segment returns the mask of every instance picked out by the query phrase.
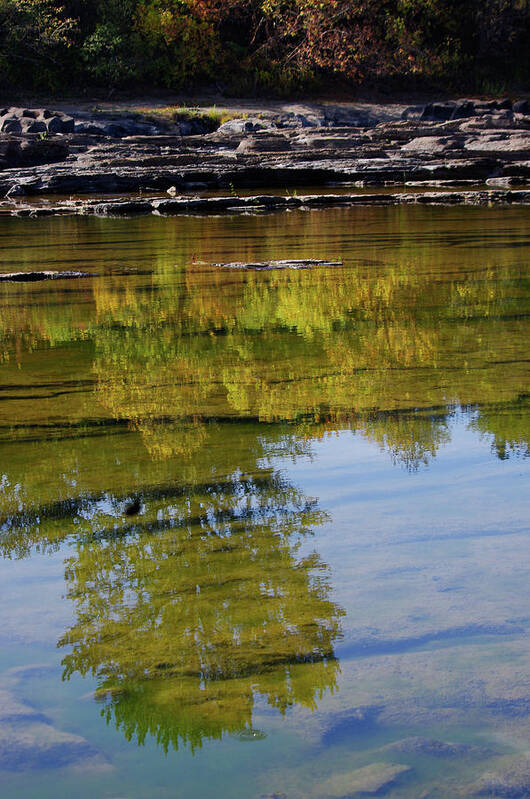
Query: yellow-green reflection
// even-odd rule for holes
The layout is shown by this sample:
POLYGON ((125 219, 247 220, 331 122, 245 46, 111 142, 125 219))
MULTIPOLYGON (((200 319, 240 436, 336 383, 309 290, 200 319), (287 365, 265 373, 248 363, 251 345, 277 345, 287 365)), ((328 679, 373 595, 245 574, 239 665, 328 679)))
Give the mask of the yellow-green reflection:
POLYGON ((281 710, 296 702, 312 707, 322 692, 335 686, 337 667, 333 652, 342 611, 329 599, 329 575, 317 555, 301 557, 297 546, 324 518, 314 505, 265 464, 272 455, 293 456, 310 451, 311 441, 348 425, 379 445, 396 461, 413 470, 428 462, 450 438, 448 419, 457 407, 467 408, 471 425, 489 438, 499 457, 528 454, 528 261, 525 257, 525 219, 513 212, 513 231, 484 231, 484 221, 456 225, 450 236, 433 226, 425 233, 410 214, 394 212, 381 221, 367 213, 361 221, 370 233, 356 242, 351 211, 242 220, 148 220, 133 223, 89 221, 83 232, 80 220, 55 220, 58 245, 101 272, 137 260, 140 274, 126 277, 108 274, 66 288, 60 285, 2 286, 0 442, 3 458, 0 473, 2 549, 5 556, 18 557, 73 541, 65 575, 78 620, 60 642, 72 648, 65 658, 66 673, 94 673, 108 702, 104 711, 130 737, 155 736, 165 747, 191 744, 250 726, 256 694, 281 710), (345 268, 292 272, 228 272, 198 262, 299 256, 344 258, 345 268), (110 262, 88 246, 111 231, 110 262), (145 509, 131 520, 124 516, 125 504, 137 496, 145 509), (130 225, 133 232, 120 258, 114 254, 130 225))
POLYGON ((101 680, 101 693, 108 689, 112 698, 108 711, 130 737, 134 732, 141 742, 148 731, 166 746, 184 741, 196 747, 204 736, 219 738, 223 732, 251 726, 254 697, 258 693, 283 712, 295 702, 314 708, 317 696, 335 686, 337 667, 332 648, 339 634, 340 609, 328 599, 329 574, 317 554, 298 555, 301 539, 323 518, 314 505, 269 470, 255 477, 206 486, 202 491, 168 501, 151 499, 148 514, 126 528, 107 523, 78 544, 66 563, 67 592, 76 605, 77 622, 60 643, 73 647, 64 660, 66 674, 91 672, 101 680))
MULTIPOLYGON (((415 239, 415 231, 394 231, 397 247, 392 249, 386 241, 363 247, 378 259, 344 255, 345 268, 258 274, 221 270, 184 260, 198 240, 212 260, 223 255, 207 249, 228 223, 221 220, 187 220, 197 236, 186 249, 168 223, 168 233, 175 235, 174 249, 153 240, 152 275, 101 277, 67 290, 60 286, 3 288, 5 300, 0 325, 4 366, 4 382, 18 387, 5 392, 0 418, 10 438, 24 434, 24 424, 55 423, 122 422, 141 432, 144 445, 154 460, 180 455, 189 461, 204 441, 204 423, 214 419, 245 418, 263 422, 303 422, 306 436, 308 421, 336 426, 351 420, 398 457, 403 447, 405 463, 421 461, 445 439, 438 422, 414 425, 419 455, 408 440, 401 444, 403 421, 394 411, 429 409, 441 412, 456 405, 514 403, 527 388, 529 373, 527 358, 528 268, 518 230, 492 248, 469 235, 471 246, 461 256, 455 242, 443 242, 433 234, 415 239), (372 421, 373 413, 385 412, 384 420, 372 421)), ((312 255, 333 254, 337 247, 324 224, 321 237, 318 223, 327 216, 321 215, 288 215, 286 225, 296 224, 319 238, 312 255)), ((272 237, 267 249, 273 250, 278 221, 258 220, 272 237)))
MULTIPOLYGON (((37 516, 28 511, 12 514, 3 525, 2 552, 7 557, 25 557, 33 549, 54 549, 68 533, 76 538, 65 564, 67 595, 75 604, 77 622, 58 643, 72 650, 64 658, 65 675, 90 673, 98 679, 98 697, 106 700, 104 715, 141 744, 149 733, 166 748, 183 744, 199 747, 203 739, 251 728, 254 702, 259 695, 281 712, 296 703, 313 709, 325 691, 335 689, 338 672, 333 646, 340 637, 341 608, 329 599, 330 581, 329 571, 316 552, 300 551, 303 542, 326 518, 313 500, 303 495, 273 469, 254 467, 253 473, 235 473, 209 482, 171 483, 141 488, 135 495, 141 499, 140 513, 128 518, 123 498, 109 495, 66 500, 40 508, 37 516)), ((235 431, 249 462, 264 452, 253 430, 235 431)), ((198 467, 202 476, 217 471, 221 464, 202 455, 198 467)), ((220 445, 219 431, 212 430, 206 444, 214 450, 220 445)), ((281 436, 278 445, 290 447, 289 440, 281 436)), ((171 471, 178 471, 178 461, 172 460, 171 471)), ((118 447, 120 458, 128 453, 118 447)))

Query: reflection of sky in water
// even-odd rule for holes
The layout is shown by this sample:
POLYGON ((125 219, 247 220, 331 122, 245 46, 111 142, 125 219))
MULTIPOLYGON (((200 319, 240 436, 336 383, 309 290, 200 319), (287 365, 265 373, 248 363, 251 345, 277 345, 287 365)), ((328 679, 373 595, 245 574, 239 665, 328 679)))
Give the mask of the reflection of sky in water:
MULTIPOLYGON (((491 451, 488 442, 469 429, 467 414, 462 414, 451 425, 451 439, 426 466, 413 473, 390 464, 388 455, 358 435, 347 432, 332 434, 313 445, 314 459, 303 459, 288 467, 289 477, 309 495, 319 495, 320 505, 330 514, 331 522, 318 528, 318 551, 332 569, 334 598, 348 610, 346 640, 336 648, 339 655, 348 648, 348 638, 375 624, 374 634, 388 637, 403 629, 411 638, 427 630, 462 627, 466 625, 494 625, 507 619, 525 618, 527 570, 524 554, 530 516, 529 461, 517 458, 502 462, 491 451)), ((309 550, 314 542, 307 540, 303 546, 309 550)), ((281 469, 280 459, 273 464, 281 469)))

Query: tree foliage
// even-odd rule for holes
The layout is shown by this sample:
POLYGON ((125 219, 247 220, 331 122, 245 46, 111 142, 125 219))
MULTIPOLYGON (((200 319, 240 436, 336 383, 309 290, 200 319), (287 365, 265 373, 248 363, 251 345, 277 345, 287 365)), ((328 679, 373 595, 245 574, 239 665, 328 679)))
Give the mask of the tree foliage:
POLYGON ((73 75, 79 87, 89 85, 108 87, 156 86, 172 89, 190 89, 201 84, 221 84, 231 91, 263 91, 286 92, 334 82, 355 87, 375 81, 391 84, 406 81, 455 88, 467 83, 470 87, 487 88, 526 81, 530 72, 530 9, 527 0, 359 0, 153 0, 65 0, 62 6, 51 0, 0 0, 0 57, 4 84, 71 88, 73 75))
POLYGON ((62 64, 69 59, 77 25, 77 21, 69 15, 65 6, 58 5, 52 0, 0 0, 0 76, 0 86, 3 81, 10 81, 17 86, 28 82, 33 86, 53 86, 59 83, 62 64))

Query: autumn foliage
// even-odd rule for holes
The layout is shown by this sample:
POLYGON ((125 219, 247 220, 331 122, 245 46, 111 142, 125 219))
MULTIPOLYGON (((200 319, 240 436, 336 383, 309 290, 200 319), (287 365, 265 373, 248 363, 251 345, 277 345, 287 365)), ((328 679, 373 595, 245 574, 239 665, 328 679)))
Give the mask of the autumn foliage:
POLYGON ((209 85, 231 92, 257 92, 288 93, 325 86, 385 85, 391 88, 411 85, 500 90, 505 86, 523 86, 530 75, 530 8, 527 0, 319 0, 63 0, 0 0, 0 83, 4 89, 24 85, 32 88, 135 87, 139 85, 184 90, 209 85))

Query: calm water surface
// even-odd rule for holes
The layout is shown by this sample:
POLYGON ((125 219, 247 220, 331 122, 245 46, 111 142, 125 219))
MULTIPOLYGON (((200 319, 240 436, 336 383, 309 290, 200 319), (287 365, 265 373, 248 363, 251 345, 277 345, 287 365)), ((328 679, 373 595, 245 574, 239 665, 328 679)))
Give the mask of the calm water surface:
POLYGON ((528 572, 530 441, 530 212, 526 209, 410 208, 324 210, 265 216, 117 220, 78 218, 0 219, 0 270, 83 269, 95 277, 74 281, 0 285, 0 775, 2 799, 188 799, 277 797, 319 799, 374 795, 417 798, 498 795, 485 788, 484 773, 508 771, 530 747, 530 706, 528 572), (288 257, 343 259, 344 267, 258 272, 224 270, 211 263, 288 257))

